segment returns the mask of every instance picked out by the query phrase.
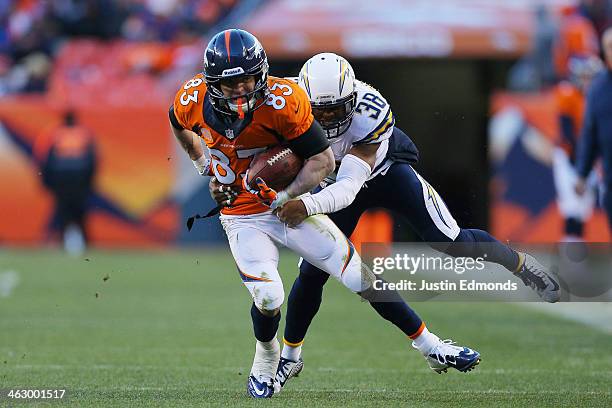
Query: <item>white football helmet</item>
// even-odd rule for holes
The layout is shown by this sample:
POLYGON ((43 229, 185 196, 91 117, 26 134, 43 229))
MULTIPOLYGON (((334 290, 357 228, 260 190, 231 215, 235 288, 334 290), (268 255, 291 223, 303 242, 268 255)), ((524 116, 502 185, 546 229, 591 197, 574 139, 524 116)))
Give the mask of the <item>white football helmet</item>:
POLYGON ((346 59, 333 53, 321 53, 311 57, 303 66, 298 77, 298 84, 308 95, 315 118, 327 133, 328 138, 335 138, 344 133, 350 125, 355 108, 357 96, 354 71, 346 59))

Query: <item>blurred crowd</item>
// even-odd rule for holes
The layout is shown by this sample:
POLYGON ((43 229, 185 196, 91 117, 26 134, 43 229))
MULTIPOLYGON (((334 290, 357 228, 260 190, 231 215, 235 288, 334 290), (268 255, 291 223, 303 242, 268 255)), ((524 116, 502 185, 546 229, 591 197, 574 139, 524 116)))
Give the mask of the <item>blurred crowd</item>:
POLYGON ((560 80, 567 79, 569 75, 568 69, 570 59, 577 56, 582 57, 589 55, 600 55, 599 40, 605 29, 612 25, 612 0, 580 0, 574 5, 569 5, 562 8, 559 14, 554 13, 543 4, 536 5, 535 14, 533 44, 531 52, 518 62, 512 71, 509 80, 509 88, 515 90, 534 91, 553 86, 560 80))
POLYGON ((11 93, 44 92, 55 54, 64 40, 76 37, 109 40, 120 38, 129 41, 151 41, 160 42, 187 41, 204 34, 232 10, 240 0, 0 0, 0 96, 11 93))

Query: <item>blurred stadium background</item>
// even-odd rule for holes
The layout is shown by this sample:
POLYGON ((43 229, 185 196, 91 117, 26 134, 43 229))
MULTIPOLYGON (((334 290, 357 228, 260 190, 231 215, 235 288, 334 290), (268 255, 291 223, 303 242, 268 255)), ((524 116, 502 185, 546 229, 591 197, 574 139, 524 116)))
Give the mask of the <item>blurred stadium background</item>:
MULTIPOLYGON (((65 109, 76 110, 79 121, 93 132, 98 146, 99 168, 95 178, 95 193, 88 202, 91 213, 88 226, 93 246, 137 247, 224 241, 216 220, 203 221, 189 235, 184 227, 185 217, 212 207, 204 179, 198 179, 169 132, 166 112, 179 82, 200 70, 202 51, 211 33, 236 25, 257 34, 267 50, 273 75, 295 75, 306 58, 323 50, 339 52, 353 63, 357 77, 378 87, 393 106, 398 125, 416 141, 423 155, 419 168, 440 191, 462 226, 489 227, 499 238, 525 242, 554 242, 562 235, 562 221, 555 204, 550 157, 558 129, 550 88, 550 67, 555 29, 573 4, 600 30, 610 21, 610 1, 590 0, 579 4, 571 0, 513 1, 446 0, 433 2, 386 0, 378 2, 275 0, 248 1, 226 0, 95 0, 0 1, 0 167, 0 243, 33 246, 52 242, 53 210, 51 198, 42 185, 33 150, 36 138, 58 125, 65 109), (488 134, 490 117, 501 111, 511 117, 488 134)), ((360 227, 363 234, 380 241, 413 238, 398 221, 379 216, 373 223, 366 218, 360 227)), ((597 211, 586 231, 587 240, 608 241, 605 218, 597 211)), ((589 41, 579 28, 570 34, 578 41, 589 41)))
MULTIPOLYGON (((242 387, 252 354, 247 311, 251 302, 234 273, 229 251, 213 251, 227 243, 216 218, 198 222, 191 233, 185 229, 185 218, 213 207, 205 178, 199 177, 169 131, 167 110, 180 83, 201 69, 202 52, 211 34, 228 27, 244 28, 259 37, 268 54, 272 76, 296 75, 305 59, 320 51, 335 51, 350 60, 358 78, 376 86, 393 106, 397 124, 417 142, 422 158, 418 168, 440 192, 462 226, 486 228, 501 239, 517 242, 556 242, 563 235, 563 221, 556 206, 550 155, 559 132, 551 86, 557 78, 554 69, 564 26, 569 40, 588 48, 591 30, 598 34, 612 22, 612 0, 374 0, 0 0, 0 386, 70 386, 81 400, 78 406, 96 406, 101 400, 113 406, 180 406, 244 402, 242 387), (99 164, 89 205, 88 232, 93 250, 74 260, 61 255, 52 197, 42 184, 35 142, 60 124, 65 111, 70 109, 95 138, 99 164)), ((367 310, 335 284, 309 339, 311 373, 281 404, 302 402, 396 406, 399 400, 420 406, 610 406, 611 370, 609 308, 566 312, 577 323, 514 305, 452 305, 459 314, 475 313, 477 326, 458 327, 443 304, 425 304, 416 308, 441 331, 480 347, 485 358, 481 370, 470 377, 432 378, 417 355, 403 358, 406 346, 400 335, 375 338, 379 359, 362 352, 372 345, 372 333, 392 331, 367 311, 363 319, 345 314, 350 301, 361 311, 367 310)), ((382 241, 414 239, 402 220, 380 211, 363 217, 354 240, 382 241)), ((587 241, 609 242, 607 221, 598 209, 585 228, 587 241)), ((287 288, 296 273, 293 256, 281 264, 287 288)))

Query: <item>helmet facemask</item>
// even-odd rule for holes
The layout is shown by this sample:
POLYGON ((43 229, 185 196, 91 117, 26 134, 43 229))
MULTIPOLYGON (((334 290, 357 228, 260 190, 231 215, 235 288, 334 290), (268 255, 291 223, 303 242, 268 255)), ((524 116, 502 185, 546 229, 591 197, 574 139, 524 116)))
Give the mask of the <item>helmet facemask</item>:
POLYGON ((325 131, 326 131, 328 139, 336 138, 346 132, 350 126, 356 105, 356 99, 357 93, 353 92, 348 96, 340 100, 334 102, 328 103, 311 104, 314 117, 325 131))
POLYGON ((222 113, 234 116, 238 115, 240 117, 251 113, 264 104, 270 91, 267 82, 268 67, 266 62, 256 75, 248 73, 235 76, 231 76, 212 80, 208 78, 207 83, 210 94, 210 99, 214 108, 222 113), (224 80, 232 78, 232 79, 240 77, 245 75, 250 75, 254 77, 255 81, 255 86, 253 90, 238 96, 226 96, 221 89, 221 85, 224 80))

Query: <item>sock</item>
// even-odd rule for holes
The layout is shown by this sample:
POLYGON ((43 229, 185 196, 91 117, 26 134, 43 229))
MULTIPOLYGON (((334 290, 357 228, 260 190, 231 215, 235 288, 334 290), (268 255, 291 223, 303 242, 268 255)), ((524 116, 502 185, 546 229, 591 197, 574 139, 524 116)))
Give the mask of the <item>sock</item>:
POLYGON ((270 341, 264 342, 257 340, 254 361, 251 370, 251 374, 259 378, 269 379, 274 377, 280 355, 280 348, 278 340, 274 337, 270 341))
POLYGON ((474 229, 462 229, 453 244, 452 242, 443 252, 455 257, 468 257, 473 258, 482 257, 486 254, 485 261, 493 262, 501 265, 510 271, 514 272, 519 265, 520 260, 518 253, 507 245, 503 244, 487 232, 482 230, 474 229))
POLYGON ((397 291, 393 290, 376 291, 372 288, 360 293, 360 295, 363 299, 367 300, 379 315, 393 324, 401 330, 405 334, 409 336, 417 332, 423 323, 421 319, 406 303, 401 297, 397 291))
POLYGON ((282 350, 281 357, 294 361, 298 361, 301 355, 302 346, 303 342, 297 343, 298 344, 293 343, 289 343, 283 338, 284 345, 282 350))
POLYGON ((418 349, 423 355, 428 355, 432 348, 439 343, 439 338, 435 335, 430 332, 423 323, 420 329, 420 334, 418 332, 411 336, 409 336, 413 341, 414 347, 418 349))
POLYGON ((408 336, 416 332, 422 324, 420 317, 403 301, 397 302, 373 302, 369 304, 376 310, 379 315, 392 323, 408 336))
POLYGON ((280 353, 280 348, 279 343, 276 338, 274 338, 268 342, 264 342, 257 340, 256 345, 256 353, 266 353, 273 352, 278 350, 280 353))
POLYGON ((276 315, 272 317, 266 316, 260 312, 253 302, 251 309, 251 314, 255 338, 259 341, 263 343, 269 342, 273 339, 275 339, 279 324, 281 315, 280 312, 276 315))
POLYGON ((294 344, 301 344, 314 317, 319 309, 322 299, 323 287, 329 275, 314 269, 315 271, 307 274, 301 272, 296 279, 293 285, 287 300, 286 320, 286 324, 284 332, 284 341, 294 344))

